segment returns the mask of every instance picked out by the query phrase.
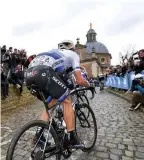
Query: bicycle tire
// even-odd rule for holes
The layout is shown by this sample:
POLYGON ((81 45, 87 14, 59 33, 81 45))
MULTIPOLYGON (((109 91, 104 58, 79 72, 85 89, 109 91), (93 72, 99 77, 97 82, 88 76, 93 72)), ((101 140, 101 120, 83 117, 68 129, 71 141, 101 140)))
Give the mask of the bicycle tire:
MULTIPOLYGON (((32 121, 23 126, 19 131, 15 133, 14 137, 12 139, 7 151, 6 160, 13 160, 13 157, 14 151, 18 141, 25 131, 26 131, 32 127, 36 126, 40 126, 48 129, 49 126, 47 122, 40 120, 36 120, 32 121)), ((55 142, 55 144, 58 144, 58 137, 54 129, 53 128, 52 126, 50 129, 50 132, 55 142)), ((56 160, 60 160, 61 158, 61 154, 57 154, 56 156, 56 160)))
POLYGON ((79 95, 80 100, 84 103, 85 103, 82 97, 84 97, 84 99, 85 99, 87 104, 90 105, 89 101, 85 94, 80 94, 82 95, 79 95))
POLYGON ((89 147, 85 147, 81 150, 84 152, 89 152, 94 148, 97 138, 97 132, 98 128, 97 130, 97 124, 95 116, 93 111, 91 107, 85 103, 81 104, 80 105, 77 109, 76 107, 75 114, 75 129, 77 134, 77 130, 76 119, 78 115, 78 113, 77 115, 78 109, 85 107, 89 110, 89 112, 92 116, 93 121, 94 125, 94 140, 91 146, 89 147))
MULTIPOLYGON (((88 105, 90 105, 89 101, 85 94, 79 95, 79 99, 82 101, 82 103, 85 103, 86 100, 86 102, 88 105), (83 99, 83 98, 85 98, 83 99), (85 99, 85 100, 84 100, 85 99)), ((87 112, 87 116, 86 117, 88 118, 89 117, 89 111, 87 112)))

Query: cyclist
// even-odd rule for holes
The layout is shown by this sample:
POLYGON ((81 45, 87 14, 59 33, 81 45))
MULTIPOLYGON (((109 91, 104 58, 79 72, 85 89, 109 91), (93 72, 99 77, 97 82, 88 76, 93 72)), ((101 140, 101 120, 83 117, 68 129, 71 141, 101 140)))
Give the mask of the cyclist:
POLYGON ((84 79, 85 78, 88 82, 89 80, 88 76, 86 72, 86 71, 83 71, 81 72, 84 79))
MULTIPOLYGON (((85 71, 81 70, 81 74, 84 79, 89 82, 89 79, 87 73, 85 71)), ((78 85, 80 84, 76 84, 76 81, 75 76, 74 79, 75 81, 74 81, 76 85, 76 88, 83 87, 83 86, 78 85)))
MULTIPOLYGON (((69 141, 71 145, 75 145, 80 144, 75 132, 75 122, 74 111, 72 108, 72 103, 70 97, 68 96, 69 92, 69 85, 71 89, 73 83, 71 80, 71 76, 73 73, 76 79, 76 83, 80 85, 80 86, 89 87, 90 85, 88 81, 82 77, 81 71, 80 68, 80 61, 79 57, 76 52, 74 52, 75 47, 73 42, 68 40, 65 40, 58 44, 58 49, 56 49, 46 52, 38 54, 31 62, 28 68, 26 76, 26 84, 29 90, 30 88, 31 90, 31 85, 34 84, 38 86, 43 92, 45 98, 46 100, 49 96, 51 98, 51 102, 48 104, 48 108, 56 103, 56 101, 62 102, 64 113, 64 119, 66 123, 68 134, 69 132, 69 141)), ((41 116, 41 120, 48 121, 49 118, 47 113, 45 109, 42 112, 41 116)), ((38 139, 41 133, 42 128, 39 128, 36 134, 35 138, 37 138, 38 139)), ((41 101, 40 94, 39 96, 37 92, 36 95, 41 101)), ((45 141, 45 138, 43 137, 43 141, 45 141)))
POLYGON ((93 85, 93 89, 95 92, 96 94, 95 88, 95 84, 93 80, 91 79, 93 78, 90 79, 87 74, 87 72, 83 70, 81 73, 82 73, 83 78, 84 78, 89 82, 92 87, 93 85))

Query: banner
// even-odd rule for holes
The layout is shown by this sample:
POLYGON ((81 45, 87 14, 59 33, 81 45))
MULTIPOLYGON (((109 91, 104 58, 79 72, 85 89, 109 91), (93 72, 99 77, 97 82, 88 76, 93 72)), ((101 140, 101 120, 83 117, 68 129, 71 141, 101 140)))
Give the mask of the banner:
POLYGON ((135 74, 134 72, 126 73, 125 76, 120 76, 120 77, 113 75, 109 75, 106 79, 105 77, 104 85, 108 87, 110 86, 111 87, 123 89, 127 90, 131 88, 132 82, 133 79, 138 78, 143 76, 144 78, 144 71, 136 75, 135 74))

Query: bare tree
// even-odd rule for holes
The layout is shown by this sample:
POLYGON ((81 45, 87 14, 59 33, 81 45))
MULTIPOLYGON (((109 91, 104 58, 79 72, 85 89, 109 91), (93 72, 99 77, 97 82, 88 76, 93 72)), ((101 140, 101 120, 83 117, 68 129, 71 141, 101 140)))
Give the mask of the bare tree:
POLYGON ((123 63, 128 62, 129 58, 133 56, 131 55, 136 52, 135 45, 130 44, 125 47, 123 47, 122 52, 119 53, 120 63, 123 63))
POLYGON ((126 58, 130 58, 132 55, 132 54, 136 52, 136 50, 135 45, 130 44, 128 45, 124 48, 123 52, 126 58))

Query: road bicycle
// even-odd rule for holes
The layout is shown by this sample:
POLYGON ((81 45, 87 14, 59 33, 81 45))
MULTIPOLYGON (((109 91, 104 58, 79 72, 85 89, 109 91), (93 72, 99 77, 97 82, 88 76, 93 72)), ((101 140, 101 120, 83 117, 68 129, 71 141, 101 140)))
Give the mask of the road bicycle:
MULTIPOLYGON (((81 149, 84 152, 90 152, 94 147, 96 142, 97 136, 97 125, 95 116, 93 111, 90 106, 86 103, 81 103, 79 102, 79 98, 76 96, 77 97, 74 103, 73 104, 73 108, 75 111, 75 127, 76 133, 79 139, 81 140, 82 135, 86 135, 83 132, 80 136, 78 132, 84 129, 88 129, 88 138, 84 139, 83 142, 82 142, 78 145, 73 146, 69 145, 67 129, 66 131, 66 125, 63 117, 63 113, 60 106, 62 102, 59 102, 50 108, 47 107, 47 99, 46 101, 42 92, 37 86, 33 85, 32 86, 31 92, 34 91, 40 92, 39 93, 43 101, 45 107, 50 118, 48 122, 47 122, 40 120, 34 120, 28 123, 21 128, 17 131, 12 139, 7 152, 6 160, 12 160, 16 159, 23 160, 29 159, 30 160, 42 160, 49 159, 53 160, 54 157, 57 160, 61 160, 61 158, 69 158, 71 155, 73 150, 81 149), (33 138, 39 126, 40 127, 42 128, 41 133, 38 139, 34 144, 33 142, 33 138), (87 142, 87 139, 88 139, 93 136, 91 135, 95 136, 92 139, 92 143, 87 142), (42 136, 46 137, 45 138, 45 142, 44 143, 40 143, 41 141, 42 136), (17 146, 18 144, 20 147, 19 149, 17 146), (30 144, 30 147, 26 146, 30 144), (92 128, 93 126, 93 130, 92 132, 92 128), (89 112, 89 114, 86 113, 89 112), (91 120, 90 118, 91 115, 91 120), (31 129, 30 131, 28 130, 31 129)), ((77 88, 69 92, 69 96, 77 95, 80 91, 89 90, 93 91, 90 89, 92 88, 77 88)), ((92 98, 94 97, 94 93, 92 92, 92 98)))

